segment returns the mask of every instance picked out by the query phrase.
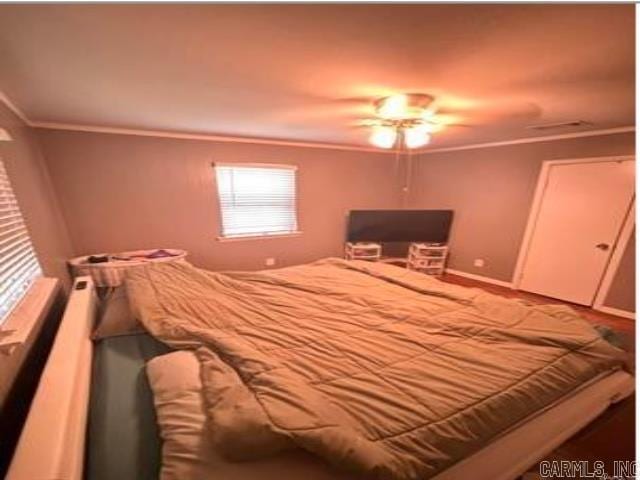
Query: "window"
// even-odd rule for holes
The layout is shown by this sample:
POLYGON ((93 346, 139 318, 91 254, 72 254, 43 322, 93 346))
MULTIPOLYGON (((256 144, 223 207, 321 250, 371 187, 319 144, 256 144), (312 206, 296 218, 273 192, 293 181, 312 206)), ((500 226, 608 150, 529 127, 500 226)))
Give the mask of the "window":
POLYGON ((29 288, 35 278, 41 275, 41 270, 37 259, 25 224, 3 163, 0 158, 0 325, 4 322, 12 310, 22 298, 29 288))
POLYGON ((296 167, 283 165, 215 164, 215 168, 222 223, 222 237, 228 238, 254 236, 265 236, 297 233, 296 196, 296 167))

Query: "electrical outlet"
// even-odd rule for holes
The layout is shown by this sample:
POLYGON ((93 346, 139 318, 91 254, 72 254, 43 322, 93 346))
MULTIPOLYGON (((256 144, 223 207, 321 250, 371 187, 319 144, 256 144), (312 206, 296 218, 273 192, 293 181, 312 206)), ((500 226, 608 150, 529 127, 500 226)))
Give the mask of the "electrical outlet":
POLYGON ((475 259, 473 263, 474 267, 476 267, 480 268, 484 267, 485 263, 484 259, 475 259))
POLYGON ((275 258, 270 257, 265 259, 265 265, 268 266, 273 266, 277 263, 276 262, 275 258))

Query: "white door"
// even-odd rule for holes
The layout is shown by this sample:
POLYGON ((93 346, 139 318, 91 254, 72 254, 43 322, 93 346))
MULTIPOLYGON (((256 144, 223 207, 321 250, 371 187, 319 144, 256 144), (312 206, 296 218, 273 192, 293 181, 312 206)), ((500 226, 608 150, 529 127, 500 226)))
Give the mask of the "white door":
POLYGON ((583 305, 592 304, 623 223, 634 198, 634 161, 604 161, 598 162, 553 164, 549 167, 547 180, 525 259, 519 289, 583 305))

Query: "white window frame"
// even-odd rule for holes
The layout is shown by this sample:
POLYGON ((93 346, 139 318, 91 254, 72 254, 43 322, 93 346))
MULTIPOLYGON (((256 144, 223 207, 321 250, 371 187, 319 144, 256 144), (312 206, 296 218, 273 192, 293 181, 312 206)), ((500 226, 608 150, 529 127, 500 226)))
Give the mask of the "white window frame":
POLYGON ((41 263, 34 248, 24 215, 17 198, 3 160, 0 156, 1 167, 4 171, 9 182, 8 188, 17 203, 17 209, 21 222, 25 225, 27 238, 38 266, 38 272, 30 281, 28 285, 22 292, 19 298, 11 307, 4 317, 0 319, 0 354, 10 354, 20 345, 27 343, 35 327, 41 324, 51 306, 56 294, 60 287, 60 282, 56 278, 43 278, 41 263))
POLYGON ((32 333, 36 328, 43 323, 53 304, 55 298, 61 288, 61 282, 56 278, 48 278, 40 276, 34 280, 21 299, 17 302, 0 327, 0 353, 7 355, 11 354, 17 347, 28 343, 32 333))
POLYGON ((231 242, 251 240, 271 239, 301 236, 303 232, 299 229, 299 218, 298 213, 299 209, 298 188, 298 166, 291 164, 259 163, 233 162, 212 162, 215 190, 215 194, 220 222, 220 234, 216 237, 219 242, 231 242), (297 229, 295 231, 279 232, 266 232, 236 235, 224 235, 224 230, 222 216, 222 209, 217 177, 216 167, 247 168, 262 168, 285 169, 294 171, 294 182, 295 204, 294 204, 297 229))

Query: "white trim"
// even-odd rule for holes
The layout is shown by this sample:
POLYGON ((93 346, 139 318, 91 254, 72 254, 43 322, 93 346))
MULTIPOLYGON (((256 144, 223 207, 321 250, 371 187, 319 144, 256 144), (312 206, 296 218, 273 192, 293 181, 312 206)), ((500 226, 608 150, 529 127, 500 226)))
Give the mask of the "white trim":
POLYGON ((635 320, 635 312, 632 312, 602 305, 598 307, 593 306, 593 309, 604 313, 633 320, 635 320))
POLYGON ((274 233, 269 233, 249 234, 245 235, 225 236, 219 236, 215 239, 220 242, 230 242, 250 240, 257 240, 277 238, 296 237, 300 236, 304 233, 301 231, 294 231, 296 232, 274 233))
POLYGON ((349 151, 360 151, 380 153, 393 153, 386 150, 376 148, 317 142, 292 141, 288 140, 278 140, 263 138, 229 136, 210 134, 194 134, 182 132, 112 127, 51 122, 31 121, 9 98, 5 93, 0 90, 0 102, 2 102, 28 126, 35 128, 114 134, 141 136, 223 142, 230 143, 262 144, 268 145, 311 148, 330 149, 349 151))
POLYGON ((37 277, 22 298, 10 313, 0 328, 0 352, 9 355, 14 351, 15 347, 25 344, 34 332, 42 323, 49 312, 54 299, 60 288, 60 281, 56 278, 37 277))
POLYGON ((360 151, 380 153, 390 153, 389 151, 372 148, 349 145, 314 142, 295 141, 285 140, 277 140, 262 138, 228 136, 211 134, 197 134, 156 130, 139 129, 70 124, 51 122, 31 122, 29 125, 36 128, 50 129, 126 135, 181 139, 232 143, 255 144, 295 147, 329 149, 351 151, 360 151))
MULTIPOLYGON (((379 153, 396 153, 386 149, 327 143, 284 140, 275 140, 263 138, 229 136, 210 134, 195 134, 171 131, 85 125, 51 122, 31 121, 9 98, 6 94, 0 91, 0 100, 27 125, 34 128, 102 133, 169 138, 237 143, 260 144, 282 146, 359 151, 379 153)), ((544 136, 481 143, 431 149, 427 148, 414 150, 413 154, 424 154, 511 145, 541 142, 565 139, 635 132, 635 126, 620 127, 544 136)))
MULTIPOLYGON (((626 161, 635 161, 635 156, 625 156, 590 157, 578 159, 556 160, 544 161, 538 178, 534 198, 530 210, 526 228, 524 234, 512 280, 513 288, 518 289, 521 283, 528 252, 542 203, 550 170, 553 166, 558 165, 626 161)), ((619 253, 615 258, 611 257, 596 295, 596 299, 602 295, 602 292, 606 287, 605 298, 623 253, 619 253), (604 279, 610 277, 611 278, 606 285, 604 279)), ((619 251, 619 244, 628 242, 636 216, 631 215, 627 215, 624 226, 614 248, 614 252, 619 251), (632 221, 631 228, 627 225, 630 219, 632 221), (626 237, 624 239, 623 232, 626 237)), ((632 204, 635 205, 635 199, 632 204)))
POLYGON ((614 308, 605 306, 605 302, 618 269, 620 263, 622 259, 635 227, 635 198, 634 198, 625 219, 617 239, 606 269, 601 281, 599 288, 594 300, 593 309, 611 308, 618 310, 614 308))
POLYGON ((533 137, 522 138, 500 141, 471 144, 449 147, 445 147, 433 149, 427 148, 414 152, 418 154, 423 155, 434 153, 486 148, 504 146, 533 143, 585 137, 598 136, 634 132, 636 126, 625 126, 612 128, 577 132, 562 134, 533 137))
MULTIPOLYGON (((27 121, 26 117, 21 117, 30 127, 48 129, 142 136, 223 142, 232 143, 264 144, 269 145, 311 148, 331 149, 391 154, 396 153, 391 150, 350 145, 286 140, 275 140, 263 138, 229 136, 210 134, 195 134, 170 131, 84 125, 50 122, 27 121)), ((635 126, 626 126, 613 128, 535 137, 513 139, 509 140, 430 149, 414 150, 413 154, 422 155, 426 154, 513 145, 542 142, 566 139, 626 133, 635 131, 635 126)))
POLYGON ((515 289, 519 289, 522 278, 527 255, 530 244, 532 238, 547 182, 549 170, 553 161, 546 161, 542 163, 537 182, 533 200, 530 209, 526 227, 522 240, 512 279, 513 284, 515 289))
POLYGON ((499 280, 489 277, 484 276, 461 271, 447 268, 445 270, 446 273, 478 281, 480 282, 492 284, 508 288, 514 288, 512 283, 510 282, 499 280))

